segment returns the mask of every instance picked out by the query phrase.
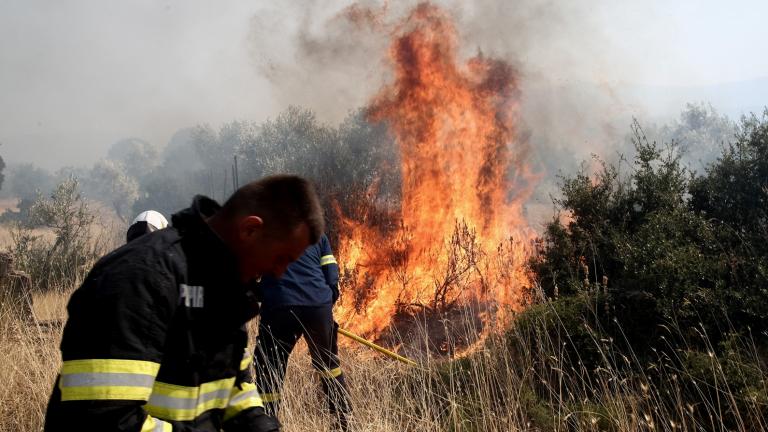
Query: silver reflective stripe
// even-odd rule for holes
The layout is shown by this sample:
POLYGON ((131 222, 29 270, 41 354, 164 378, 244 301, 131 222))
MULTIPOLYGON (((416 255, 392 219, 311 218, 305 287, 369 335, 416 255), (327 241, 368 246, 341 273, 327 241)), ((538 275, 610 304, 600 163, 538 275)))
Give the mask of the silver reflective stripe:
POLYGON ((258 391, 256 390, 252 390, 242 393, 241 393, 230 399, 229 404, 229 405, 233 405, 238 403, 248 398, 253 397, 259 398, 258 397, 258 391))
POLYGON ((200 396, 200 403, 204 403, 211 400, 216 399, 228 399, 230 395, 231 391, 230 389, 221 389, 223 390, 218 390, 206 393, 200 396))
POLYGON ((62 387, 78 387, 111 386, 143 387, 152 388, 155 377, 151 375, 128 373, 73 373, 61 376, 60 382, 62 387))
POLYGON ((152 393, 147 404, 149 405, 161 408, 174 409, 187 409, 192 410, 197 408, 197 399, 187 398, 176 398, 152 393))
POLYGON ((217 390, 200 395, 199 400, 195 398, 180 398, 167 396, 154 393, 150 396, 148 403, 149 405, 160 408, 175 409, 187 409, 191 410, 196 409, 198 405, 216 399, 228 399, 230 394, 230 389, 224 390, 217 390))

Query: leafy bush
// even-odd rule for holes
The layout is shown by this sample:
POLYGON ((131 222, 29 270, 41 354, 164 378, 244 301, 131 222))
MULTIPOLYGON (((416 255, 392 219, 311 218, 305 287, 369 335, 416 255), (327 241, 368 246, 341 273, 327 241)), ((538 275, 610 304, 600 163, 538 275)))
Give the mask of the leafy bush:
POLYGON ((58 185, 47 199, 40 194, 29 210, 29 224, 17 223, 12 230, 12 244, 10 249, 17 267, 30 275, 35 287, 40 290, 71 287, 82 279, 96 260, 110 249, 114 243, 109 236, 96 235, 95 217, 80 194, 78 180, 72 177, 58 185), (52 233, 53 238, 44 231, 36 230, 32 227, 44 227, 52 233))
MULTIPOLYGON (((681 153, 674 143, 664 147, 648 141, 637 123, 633 127, 636 155, 630 164, 611 165, 602 162, 595 176, 583 171, 562 179, 562 197, 556 201, 564 213, 547 225, 538 245, 538 253, 528 262, 531 273, 545 299, 522 313, 510 338, 514 350, 544 353, 558 346, 559 369, 570 369, 593 381, 608 369, 619 380, 640 381, 644 394, 654 394, 658 403, 679 419, 686 418, 709 429, 750 430, 760 425, 768 412, 766 401, 768 394, 764 373, 768 354, 768 111, 761 116, 744 117, 735 138, 700 176, 690 172, 681 162, 681 153)), ((536 394, 542 398, 556 383, 545 377, 536 394)), ((542 371, 549 359, 540 358, 542 371)))
MULTIPOLYGON (((739 332, 751 327, 757 334, 768 328, 768 250, 766 246, 768 195, 768 115, 761 120, 754 116, 743 120, 742 131, 718 160, 708 167, 706 175, 697 177, 681 165, 679 152, 672 145, 664 148, 647 140, 638 124, 634 125, 636 155, 628 174, 620 174, 622 166, 604 164, 594 178, 583 171, 572 177, 563 179, 562 198, 556 200, 567 216, 548 223, 537 254, 530 262, 530 269, 547 296, 574 295, 599 289, 601 285, 608 285, 612 291, 643 293, 652 297, 658 306, 658 317, 649 317, 651 322, 662 320, 676 323, 683 328, 692 328, 702 324, 716 342, 732 327, 739 332), (722 311, 730 322, 728 326, 722 325, 722 311)), ((646 321, 630 321, 618 316, 623 328, 642 333, 646 321)))

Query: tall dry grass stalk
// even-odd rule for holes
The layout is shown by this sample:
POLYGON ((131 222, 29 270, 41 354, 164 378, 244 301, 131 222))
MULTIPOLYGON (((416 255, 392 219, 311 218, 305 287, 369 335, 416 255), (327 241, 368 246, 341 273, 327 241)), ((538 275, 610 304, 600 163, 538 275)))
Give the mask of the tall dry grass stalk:
MULTIPOLYGON (((697 397, 691 398, 685 382, 699 382, 689 372, 663 360, 649 368, 640 366, 632 356, 616 349, 612 341, 595 339, 594 345, 603 355, 604 363, 595 370, 571 367, 562 343, 569 337, 553 338, 544 332, 523 334, 513 329, 505 335, 493 335, 472 352, 454 360, 423 355, 420 367, 410 367, 379 356, 356 345, 344 342, 341 352, 342 366, 348 377, 354 412, 354 430, 364 432, 405 431, 478 431, 499 432, 532 430, 553 431, 751 431, 765 428, 765 401, 731 391, 723 366, 715 355, 710 358, 716 389, 703 386, 697 397), (726 408, 737 424, 729 429, 723 422, 726 408), (740 401, 740 411, 733 412, 736 400, 740 401)), ((17 321, 4 311, 0 329, 0 432, 41 431, 45 408, 60 361, 59 349, 60 328, 17 321)), ((329 422, 318 380, 310 365, 306 349, 300 346, 291 358, 280 416, 286 432, 327 430, 329 422)), ((63 310, 67 294, 36 297, 35 311, 40 314, 63 310)), ((766 385, 766 370, 750 370, 750 374, 766 385)), ((468 318, 466 332, 477 331, 468 318)), ((751 349, 746 340, 743 349, 751 349)))
MULTIPOLYGON (((662 339, 669 345, 652 364, 643 363, 621 344, 592 331, 586 348, 599 354, 599 367, 587 369, 571 354, 573 323, 565 326, 553 307, 547 319, 534 315, 526 330, 515 324, 494 334, 478 327, 477 312, 468 307, 463 316, 454 314, 437 323, 415 320, 409 332, 400 338, 388 336, 388 343, 402 346, 405 353, 418 359, 421 366, 411 367, 389 360, 342 338, 341 362, 348 379, 355 432, 404 431, 498 432, 539 430, 544 431, 749 431, 765 429, 768 409, 768 374, 753 343, 741 337, 731 341, 739 355, 724 362, 717 355, 691 357, 680 331, 670 327, 662 339), (435 340, 440 340, 440 350, 433 350, 435 340), (744 381, 750 384, 744 392, 744 381)), ((19 320, 12 304, 0 307, 0 432, 42 431, 45 408, 60 362, 61 327, 50 323, 65 318, 65 305, 74 286, 55 285, 49 291, 34 293, 34 321, 19 320)), ((291 356, 280 415, 286 432, 325 431, 330 423, 316 374, 312 370, 305 348, 300 348, 291 356)), ((90 234, 90 244, 103 252, 120 243, 121 239, 104 240, 122 230, 103 228, 90 234)), ((705 333, 700 333, 701 343, 715 353, 705 333)), ((250 324, 253 335, 257 322, 250 324)))
MULTIPOLYGON (((45 408, 60 364, 59 344, 61 328, 55 325, 48 325, 44 322, 31 322, 19 320, 8 308, 12 305, 7 305, 0 312, 0 432, 37 431, 42 429, 45 408)), ((67 295, 50 293, 36 302, 33 308, 35 315, 50 319, 52 314, 59 316, 64 309, 67 295)))

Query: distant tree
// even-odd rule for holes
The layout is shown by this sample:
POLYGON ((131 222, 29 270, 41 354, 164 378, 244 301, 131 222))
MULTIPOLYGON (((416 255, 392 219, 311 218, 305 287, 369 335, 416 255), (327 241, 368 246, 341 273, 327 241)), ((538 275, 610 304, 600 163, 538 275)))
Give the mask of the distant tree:
POLYGON ((242 178, 251 179, 282 172, 301 175, 312 180, 319 190, 332 232, 338 209, 346 217, 362 217, 378 211, 378 204, 384 201, 398 201, 400 189, 399 160, 395 144, 384 124, 368 123, 363 110, 350 114, 338 127, 322 124, 311 110, 293 106, 279 114, 275 119, 266 121, 250 131, 241 144, 238 154, 242 160, 242 178))
POLYGON ((330 127, 319 123, 313 111, 294 106, 280 113, 274 120, 267 120, 242 142, 239 148, 239 153, 247 162, 243 169, 246 176, 251 179, 282 172, 298 174, 317 180, 321 159, 326 159, 329 152, 335 153, 334 147, 337 141, 337 131, 330 127))
POLYGON ((650 140, 662 143, 674 143, 681 156, 682 164, 693 169, 698 170, 716 159, 723 149, 734 140, 738 130, 738 125, 726 116, 719 114, 711 104, 705 103, 688 103, 680 114, 679 118, 658 128, 647 128, 646 132, 650 140))
POLYGON ((143 178, 140 186, 141 188, 138 199, 133 203, 133 215, 146 210, 156 210, 168 217, 175 212, 189 206, 194 195, 207 193, 205 186, 208 179, 206 172, 201 170, 177 174, 175 175, 167 172, 162 169, 158 169, 143 178))
POLYGON ((2 187, 5 177, 3 173, 4 169, 5 169, 6 165, 2 157, 0 157, 0 190, 2 190, 2 187))
POLYGON ((693 207, 703 212, 710 217, 726 223, 741 236, 748 236, 754 238, 768 238, 768 109, 760 116, 753 114, 742 119, 741 131, 735 135, 735 141, 724 148, 719 158, 707 168, 706 174, 693 182, 691 189, 693 207))
POLYGON ((32 164, 23 164, 9 167, 5 190, 2 195, 18 199, 18 211, 14 211, 10 209, 6 210, 0 217, 0 221, 6 222, 15 221, 26 223, 28 222, 30 208, 36 199, 39 193, 47 193, 54 187, 54 178, 47 171, 32 164))
POLYGON ((158 148, 147 142, 138 138, 127 138, 114 143, 110 148, 108 152, 107 159, 120 163, 128 175, 138 179, 152 171, 153 168, 160 164, 160 153, 158 148))
POLYGON ((39 191, 44 193, 51 190, 54 186, 54 182, 53 178, 49 172, 30 163, 12 166, 10 166, 7 186, 9 193, 22 200, 35 200, 39 191))
POLYGON ((192 134, 191 142, 202 164, 208 178, 208 189, 210 194, 221 199, 227 197, 233 190, 233 184, 232 180, 234 159, 237 149, 242 145, 244 138, 249 134, 250 126, 247 122, 234 121, 222 126, 218 132, 214 131, 209 125, 203 125, 196 127, 192 134))
POLYGON ((123 222, 127 222, 132 215, 134 202, 139 198, 139 186, 137 180, 128 174, 122 164, 110 159, 104 159, 96 163, 93 168, 89 180, 90 184, 88 188, 95 193, 95 197, 112 206, 116 214, 123 222))
POLYGON ((375 185, 376 200, 385 200, 399 206, 402 180, 400 169, 400 156, 397 144, 384 123, 371 123, 366 116, 366 111, 362 109, 352 113, 338 126, 339 145, 332 157, 335 165, 326 173, 339 172, 338 181, 340 185, 362 185, 368 192, 375 185))
POLYGON ((232 191, 233 185, 232 180, 233 156, 249 126, 243 122, 233 122, 223 126, 219 132, 215 132, 210 126, 204 125, 181 129, 176 132, 160 153, 159 162, 150 171, 137 179, 139 186, 138 198, 133 205, 133 214, 150 209, 159 211, 167 216, 189 205, 191 198, 197 194, 205 194, 217 199, 225 199, 232 191))
POLYGON ((204 167, 193 140, 196 129, 191 127, 181 129, 174 133, 169 142, 162 150, 161 155, 161 164, 155 169, 174 176, 178 176, 203 169, 204 167))
POLYGON ((53 175, 53 180, 54 184, 58 185, 65 182, 71 178, 77 179, 80 184, 90 176, 90 170, 86 167, 64 166, 56 171, 53 175))

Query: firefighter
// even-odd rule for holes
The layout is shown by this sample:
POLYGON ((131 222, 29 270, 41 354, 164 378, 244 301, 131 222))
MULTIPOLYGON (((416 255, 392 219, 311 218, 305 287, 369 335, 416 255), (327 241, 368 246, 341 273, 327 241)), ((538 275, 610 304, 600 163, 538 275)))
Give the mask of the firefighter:
POLYGON ((126 242, 129 242, 147 233, 168 227, 168 223, 165 217, 159 212, 153 210, 149 210, 140 213, 132 222, 126 234, 126 242))
POLYGON ((95 431, 168 432, 264 432, 280 430, 278 421, 267 414, 249 372, 252 356, 245 352, 248 340, 245 324, 259 312, 253 281, 266 274, 279 275, 322 235, 324 221, 316 193, 306 180, 293 176, 274 176, 244 185, 221 206, 207 197, 197 196, 190 207, 172 216, 172 227, 145 234, 101 258, 68 303, 68 318, 61 344, 63 362, 46 412, 45 432, 95 431))
POLYGON ((334 320, 332 308, 339 295, 338 284, 339 270, 327 237, 323 235, 317 243, 309 247, 297 261, 291 264, 281 278, 266 276, 260 282, 263 293, 262 311, 254 356, 257 385, 269 413, 276 415, 289 356, 298 340, 303 336, 307 344, 313 367, 319 375, 322 387, 328 402, 329 409, 338 429, 347 430, 350 407, 344 376, 339 364, 337 341, 337 325, 334 320))

